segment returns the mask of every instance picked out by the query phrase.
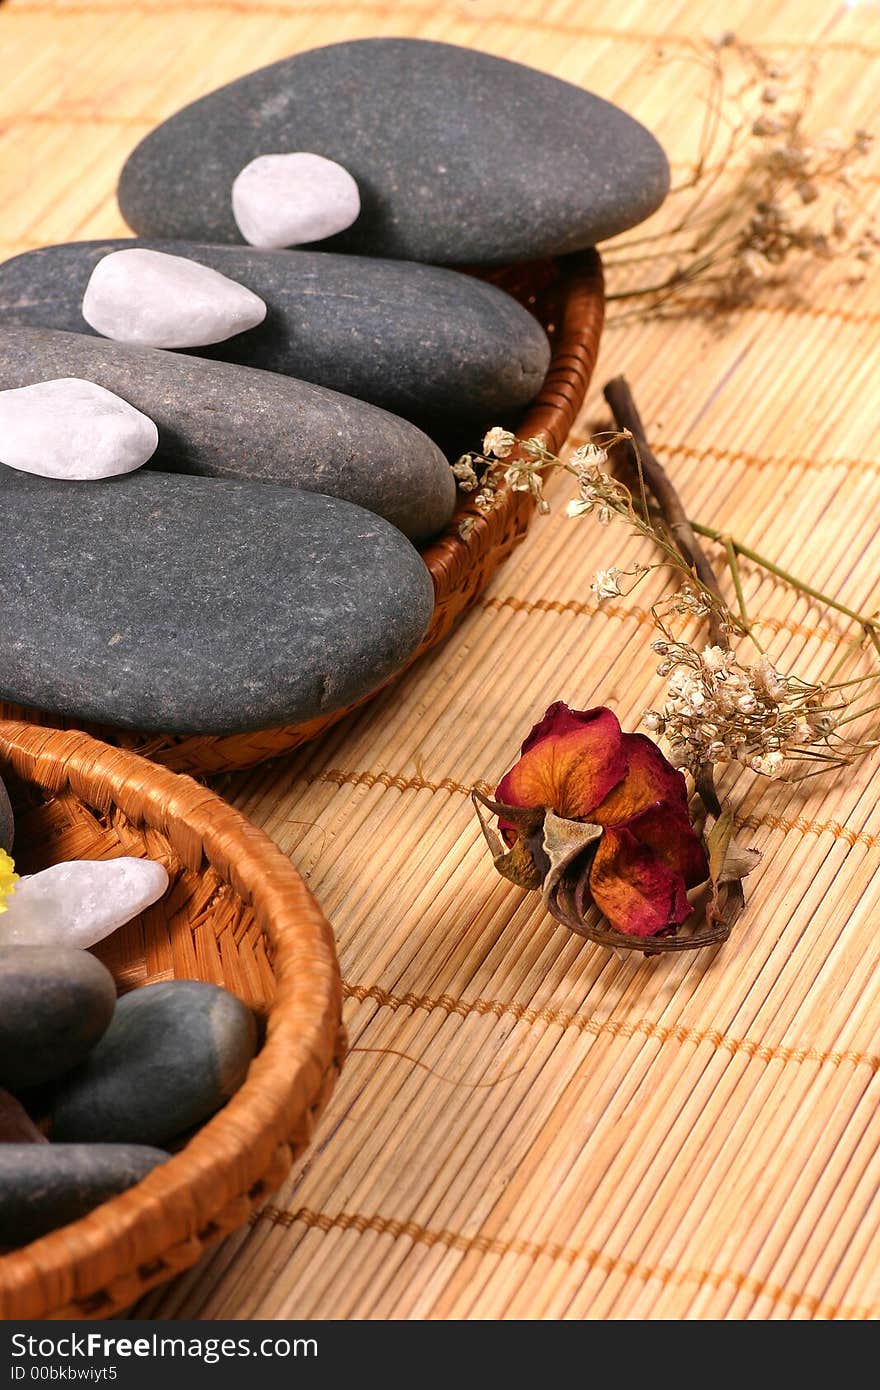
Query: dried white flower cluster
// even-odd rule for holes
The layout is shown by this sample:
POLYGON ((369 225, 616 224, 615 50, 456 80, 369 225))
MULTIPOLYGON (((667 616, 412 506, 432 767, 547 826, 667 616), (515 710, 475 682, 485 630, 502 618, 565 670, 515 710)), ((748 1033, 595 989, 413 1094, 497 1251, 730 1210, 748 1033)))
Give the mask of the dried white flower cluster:
POLYGON ((861 280, 880 243, 871 215, 866 214, 853 186, 852 169, 872 148, 872 134, 861 128, 846 136, 834 130, 810 135, 808 117, 816 75, 810 61, 783 69, 729 32, 686 59, 700 63, 707 72, 706 109, 694 174, 675 190, 687 200, 672 228, 613 247, 604 259, 606 266, 624 265, 629 279, 609 299, 643 298, 644 304, 628 312, 644 313, 665 304, 725 319, 730 311, 751 304, 770 287, 784 287, 793 299, 809 286, 810 263, 833 258, 841 265, 847 264, 851 281, 861 280), (655 246, 655 259, 643 255, 646 242, 655 246), (665 266, 658 281, 657 264, 665 266))
POLYGON ((486 455, 500 459, 508 459, 516 444, 516 439, 513 433, 495 425, 490 429, 484 437, 483 450, 486 455))
POLYGON ((642 721, 651 734, 664 734, 670 743, 670 759, 676 766, 696 772, 701 765, 738 762, 771 779, 780 775, 787 758, 807 755, 809 748, 826 744, 836 725, 833 715, 823 707, 824 689, 781 674, 764 654, 753 666, 741 663, 735 653, 719 646, 706 646, 700 652, 685 642, 657 640, 651 646, 662 658, 657 673, 669 678, 666 701, 660 710, 647 710, 642 721))
MULTIPOLYGON (((539 513, 546 514, 551 510, 543 494, 542 467, 558 462, 537 438, 518 440, 513 433, 496 425, 488 431, 483 440, 482 453, 468 453, 459 458, 452 469, 461 491, 474 493, 474 504, 482 513, 489 513, 499 505, 502 495, 502 484, 514 492, 528 492, 535 499, 539 513)), ((461 533, 465 535, 470 528, 467 519, 462 523, 461 533)))
MULTIPOLYGON (((666 735, 674 764, 696 773, 707 765, 737 762, 771 779, 782 774, 788 759, 807 759, 840 768, 880 747, 880 738, 853 740, 842 728, 860 716, 857 706, 880 682, 880 672, 817 685, 780 673, 765 654, 749 666, 724 645, 708 645, 700 651, 674 635, 666 621, 671 617, 708 622, 722 643, 755 637, 745 604, 737 556, 741 552, 800 591, 806 586, 734 539, 702 526, 697 531, 724 546, 740 609, 738 617, 718 591, 705 585, 689 557, 685 558, 649 505, 644 489, 638 504, 629 489, 606 471, 611 446, 634 437, 627 429, 594 437, 562 461, 538 438, 521 440, 498 426, 486 433, 481 451, 464 455, 453 468, 461 490, 474 493, 477 509, 487 514, 500 505, 509 489, 531 493, 543 513, 550 509, 542 493, 542 472, 556 469, 571 474, 577 483, 577 495, 565 509, 573 519, 592 514, 603 526, 616 518, 639 538, 651 541, 661 556, 656 563, 623 569, 613 564, 597 571, 590 587, 598 604, 630 593, 645 576, 656 570, 671 570, 679 579, 677 591, 655 603, 651 611, 660 637, 651 646, 663 658, 657 672, 669 681, 664 705, 645 713, 644 724, 651 734, 666 735), (625 576, 634 580, 627 589, 621 584, 625 576)), ((880 652, 880 625, 876 618, 842 610, 860 625, 862 639, 880 652)), ((465 537, 478 522, 472 514, 460 521, 460 534, 465 537)), ((812 596, 839 608, 835 600, 807 589, 812 596)), ((865 714, 880 708, 880 702, 863 710, 865 714)))
POLYGON ((665 604, 665 609, 668 613, 683 617, 707 618, 712 611, 707 594, 697 589, 693 583, 686 581, 665 604))
POLYGON ((608 450, 595 442, 589 441, 574 451, 571 460, 571 470, 578 480, 578 496, 567 504, 566 513, 569 518, 576 518, 592 513, 603 527, 609 525, 616 513, 630 511, 631 497, 604 468, 608 460, 608 450))
POLYGON ((620 580, 623 574, 615 565, 607 568, 597 570, 591 585, 591 589, 599 603, 621 595, 620 580))
MULTIPOLYGON (((481 453, 474 452, 463 455, 453 466, 452 470, 461 491, 474 493, 474 504, 481 512, 489 513, 500 504, 504 487, 515 492, 528 492, 535 499, 539 513, 548 514, 550 507, 543 493, 543 469, 561 468, 573 474, 578 482, 578 496, 565 507, 569 518, 593 513, 602 525, 608 525, 616 513, 633 521, 632 497, 628 489, 603 469, 609 458, 607 449, 593 440, 577 448, 565 465, 536 437, 519 440, 509 431, 497 426, 490 429, 484 437, 481 453)), ((628 437, 628 431, 604 436, 609 444, 628 437)), ((462 535, 470 528, 466 518, 462 535)))

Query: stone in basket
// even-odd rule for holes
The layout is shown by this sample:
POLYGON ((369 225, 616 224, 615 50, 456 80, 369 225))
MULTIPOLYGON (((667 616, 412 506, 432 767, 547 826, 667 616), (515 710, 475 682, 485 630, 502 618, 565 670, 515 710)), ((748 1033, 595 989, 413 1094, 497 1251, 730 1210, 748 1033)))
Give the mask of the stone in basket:
POLYGON ((197 979, 220 985, 246 1002, 265 1022, 265 1039, 239 1091, 187 1143, 141 1182, 72 1223, 0 1258, 0 1318, 105 1317, 132 1304, 144 1291, 195 1262, 206 1247, 243 1223, 283 1180, 294 1157, 308 1142, 316 1118, 328 1097, 344 1053, 340 983, 331 930, 294 868, 269 839, 207 789, 129 752, 101 744, 86 734, 0 721, 0 775, 8 782, 16 809, 17 867, 27 874, 64 860, 143 855, 166 865, 172 885, 163 899, 96 948, 123 992, 170 979, 197 979))
MULTIPOLYGON (((562 447, 584 398, 598 350, 604 307, 601 265, 595 250, 556 260, 510 267, 480 273, 528 307, 547 330, 553 354, 542 389, 515 429, 521 437, 538 436, 555 452, 562 447)), ((401 661, 391 660, 391 674, 366 682, 366 692, 352 701, 334 702, 331 693, 322 704, 322 714, 294 724, 238 731, 181 733, 139 729, 95 722, 75 696, 58 698, 33 695, 34 707, 0 701, 0 717, 20 718, 57 727, 81 727, 108 741, 135 750, 174 769, 208 773, 243 768, 288 751, 318 735, 400 673, 401 661)), ((433 588, 433 612, 423 638, 403 666, 443 641, 482 591, 497 568, 524 536, 535 505, 529 494, 508 492, 497 509, 487 516, 476 510, 470 497, 463 497, 447 530, 421 550, 433 588), (459 534, 464 518, 474 521, 466 536, 459 534)), ((51 557, 55 538, 50 519, 66 502, 66 484, 53 489, 51 510, 39 494, 31 527, 48 526, 43 554, 51 557)), ((157 654, 156 665, 171 651, 174 669, 168 680, 180 679, 178 643, 191 651, 194 643, 212 645, 212 634, 182 631, 157 654)), ((95 526, 103 524, 96 511, 114 482, 96 484, 95 526)), ((63 624, 74 621, 61 600, 48 620, 63 624)), ((136 630, 111 634, 108 640, 120 643, 142 641, 136 630)), ((95 574, 94 601, 100 603, 102 576, 95 574)), ((225 676, 221 659, 214 680, 221 691, 225 676)), ((283 657, 295 667, 298 652, 290 649, 283 657)), ((67 637, 59 630, 56 649, 67 637)), ((471 446, 480 441, 472 437, 461 444, 471 446)), ((217 543, 222 550, 225 539, 220 531, 217 543)), ((58 580, 67 595, 66 576, 58 580)), ((169 612, 162 610, 160 621, 167 621, 169 612)), ((234 561, 227 562, 234 578, 234 561)))

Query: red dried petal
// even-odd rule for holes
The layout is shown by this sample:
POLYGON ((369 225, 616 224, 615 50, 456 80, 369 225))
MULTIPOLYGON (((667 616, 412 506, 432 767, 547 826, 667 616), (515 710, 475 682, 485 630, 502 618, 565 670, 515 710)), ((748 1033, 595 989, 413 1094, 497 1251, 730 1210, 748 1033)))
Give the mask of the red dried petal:
POLYGON ((584 711, 572 710, 561 701, 550 706, 541 722, 534 727, 522 746, 521 758, 502 780, 497 789, 496 799, 512 806, 545 807, 568 819, 590 819, 593 809, 603 801, 627 773, 627 758, 619 722, 611 711, 602 707, 584 711))
POLYGON ((622 734, 622 742, 628 765, 626 776, 591 813, 591 819, 602 825, 624 825, 650 808, 662 805, 681 810, 687 818, 688 812, 687 788, 684 775, 671 765, 654 742, 642 734, 622 734))
POLYGON ((708 858, 701 842, 694 830, 687 812, 667 806, 652 808, 630 821, 626 828, 642 843, 646 844, 667 867, 681 875, 686 888, 692 888, 706 881, 709 876, 708 858))
POLYGON ((640 842, 628 828, 606 829, 599 843, 589 876, 589 889, 595 904, 615 929, 627 935, 647 938, 684 922, 691 912, 682 875, 667 866, 646 843, 640 842))

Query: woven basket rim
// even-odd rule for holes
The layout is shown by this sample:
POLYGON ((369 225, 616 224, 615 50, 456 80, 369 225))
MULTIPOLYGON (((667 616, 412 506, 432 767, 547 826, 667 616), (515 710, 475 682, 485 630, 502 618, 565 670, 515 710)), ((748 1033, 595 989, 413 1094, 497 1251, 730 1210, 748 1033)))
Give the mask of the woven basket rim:
MULTIPOLYGON (((0 721, 0 767, 8 764, 19 778, 54 793, 68 789, 89 805, 105 811, 114 803, 136 824, 165 834, 186 866, 195 871, 208 862, 253 910, 273 949, 277 992, 269 1012, 265 1041, 240 1091, 177 1153, 138 1184, 82 1218, 0 1258, 0 1315, 6 1318, 44 1316, 43 1308, 63 1309, 72 1302, 91 1298, 107 1285, 159 1260, 167 1250, 195 1239, 230 1202, 246 1196, 271 1167, 279 1145, 285 1144, 321 1094, 326 1074, 340 1060, 341 984, 331 927, 295 868, 272 841, 217 795, 189 777, 172 772, 133 753, 105 745, 81 732, 54 730, 17 721, 0 721)), ((134 1296, 145 1285, 136 1281, 134 1296)))

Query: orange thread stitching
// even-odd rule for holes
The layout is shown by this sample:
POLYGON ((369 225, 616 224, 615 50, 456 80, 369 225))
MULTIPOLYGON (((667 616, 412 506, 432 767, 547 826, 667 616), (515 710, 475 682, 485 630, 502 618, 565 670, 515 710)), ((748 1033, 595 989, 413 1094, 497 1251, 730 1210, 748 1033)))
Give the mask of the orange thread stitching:
POLYGON ((597 1269, 606 1274, 617 1272, 643 1280, 657 1279, 664 1287, 693 1283, 700 1287, 707 1284, 717 1288, 724 1282, 758 1296, 764 1295, 791 1308, 800 1306, 829 1318, 871 1318, 876 1310, 869 1307, 828 1304, 808 1293, 796 1293, 783 1287, 735 1270, 717 1271, 644 1264, 594 1249, 582 1250, 555 1242, 540 1243, 523 1239, 503 1240, 485 1235, 469 1236, 443 1228, 433 1229, 415 1223, 378 1215, 344 1212, 333 1215, 304 1208, 288 1211, 267 1205, 251 1219, 254 1226, 263 1219, 286 1230, 298 1224, 327 1233, 332 1230, 355 1231, 360 1235, 368 1231, 398 1239, 405 1236, 417 1244, 431 1248, 437 1245, 467 1253, 522 1256, 533 1261, 545 1257, 572 1265, 583 1260, 588 1270, 597 1269))
MULTIPOLYGON (((504 595, 481 599, 479 606, 485 610, 499 611, 504 608, 529 614, 551 612, 562 614, 568 613, 588 617, 603 615, 623 620, 631 619, 640 625, 653 625, 654 621, 649 611, 635 604, 626 606, 610 603, 592 604, 574 600, 563 601, 547 599, 529 600, 513 595, 504 595)), ((807 639, 813 639, 825 642, 839 643, 842 635, 830 626, 812 626, 792 621, 768 617, 753 619, 753 626, 767 628, 775 633, 784 632, 807 639)), ((770 578, 779 583, 774 575, 770 578)))
POLYGON ((161 123, 166 117, 135 116, 122 114, 110 115, 105 112, 93 112, 86 110, 66 110, 57 108, 52 110, 24 112, 0 118, 0 130, 6 130, 13 126, 53 124, 72 125, 139 126, 152 126, 161 123))
MULTIPOLYGON (((434 782, 417 776, 407 777, 382 771, 376 772, 361 772, 347 773, 339 769, 331 768, 320 774, 319 781, 339 786, 347 785, 372 787, 379 784, 387 789, 393 787, 401 791, 426 790, 434 794, 440 791, 469 796, 473 788, 446 777, 439 782, 434 782)), ((487 783, 475 783, 476 788, 490 795, 491 789, 487 783)))
POLYGON ((880 1070, 880 1056, 851 1050, 822 1050, 814 1046, 763 1045, 753 1039, 732 1037, 714 1029, 689 1028, 679 1025, 664 1025, 647 1020, 627 1021, 612 1019, 599 1019, 547 1008, 536 1009, 510 1001, 478 999, 471 1001, 458 1000, 448 995, 437 996, 395 995, 377 986, 357 985, 343 982, 343 995, 360 1003, 369 1000, 393 1010, 403 1008, 428 1011, 440 1010, 464 1018, 470 1015, 501 1017, 507 1014, 530 1025, 541 1022, 595 1037, 606 1036, 628 1039, 639 1036, 665 1043, 672 1041, 699 1046, 708 1040, 714 1048, 765 1062, 810 1062, 837 1067, 846 1062, 856 1066, 868 1066, 874 1074, 880 1070))
MULTIPOLYGON (((683 457, 696 462, 711 462, 738 463, 754 468, 781 467, 795 467, 818 471, 842 468, 847 472, 854 471, 880 473, 880 461, 848 457, 816 459, 804 456, 757 455, 742 451, 714 446, 696 447, 681 443, 663 444, 663 452, 673 456, 683 457)), ((568 440, 573 447, 580 447, 589 441, 584 437, 571 435, 568 440)))
MULTIPOLYGON (((480 780, 470 787, 447 777, 437 783, 415 775, 407 777, 383 771, 347 771, 331 767, 320 774, 314 780, 337 786, 381 786, 402 791, 426 790, 434 794, 441 791, 468 796, 474 788, 489 795, 493 789, 490 784, 480 780)), ((820 821, 797 817, 791 819, 772 814, 761 817, 748 816, 736 818, 738 828, 781 830, 787 833, 797 831, 803 835, 810 834, 818 836, 827 833, 838 839, 846 840, 852 848, 859 844, 873 850, 880 842, 880 834, 854 830, 835 820, 820 821)))
POLYGON ((770 814, 760 817, 749 816, 737 818, 737 825, 741 828, 746 828, 754 830, 764 827, 773 830, 781 830, 787 833, 796 830, 803 834, 813 834, 817 836, 826 833, 830 834, 836 839, 844 839, 852 848, 859 844, 871 849, 876 848, 880 841, 880 834, 867 832, 856 831, 836 820, 812 821, 800 816, 790 819, 777 815, 770 814))
MULTIPOLYGON (((832 319, 859 326, 880 322, 880 314, 870 311, 863 312, 815 305, 774 303, 754 304, 743 304, 736 312, 745 313, 786 315, 816 319, 832 319)), ((714 312, 717 308, 717 303, 711 299, 694 297, 686 302, 691 311, 704 309, 714 312)), ((630 321, 630 315, 610 313, 606 321, 606 328, 616 327, 619 322, 625 324, 630 321)))

